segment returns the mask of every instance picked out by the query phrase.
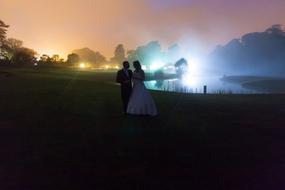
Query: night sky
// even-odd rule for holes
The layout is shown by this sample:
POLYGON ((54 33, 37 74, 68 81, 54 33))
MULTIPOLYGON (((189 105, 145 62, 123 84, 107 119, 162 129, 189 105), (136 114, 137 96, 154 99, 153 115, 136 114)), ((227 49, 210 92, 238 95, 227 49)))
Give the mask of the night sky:
POLYGON ((115 46, 122 42, 128 50, 144 44, 152 40, 160 40, 164 48, 175 42, 179 42, 184 49, 189 48, 204 52, 210 52, 217 44, 224 44, 234 38, 240 37, 245 33, 257 31, 262 31, 274 24, 281 24, 285 27, 285 0, 279 0, 167 0, 59 0, 1 0, 0 5, 1 19, 6 23, 10 25, 8 36, 23 40, 25 46, 35 49, 39 53, 44 53, 51 54, 58 53, 64 56, 72 50, 77 48, 88 47, 94 50, 99 51, 109 57, 112 55, 115 46))

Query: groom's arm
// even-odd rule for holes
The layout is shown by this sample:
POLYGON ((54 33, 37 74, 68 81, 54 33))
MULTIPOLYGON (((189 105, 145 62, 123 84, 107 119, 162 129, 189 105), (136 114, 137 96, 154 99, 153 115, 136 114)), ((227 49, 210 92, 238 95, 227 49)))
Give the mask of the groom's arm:
POLYGON ((129 75, 131 79, 133 77, 133 73, 130 69, 129 71, 129 75))
POLYGON ((126 84, 130 82, 132 80, 127 79, 129 80, 126 80, 124 79, 122 71, 118 71, 117 73, 116 82, 122 84, 126 84))

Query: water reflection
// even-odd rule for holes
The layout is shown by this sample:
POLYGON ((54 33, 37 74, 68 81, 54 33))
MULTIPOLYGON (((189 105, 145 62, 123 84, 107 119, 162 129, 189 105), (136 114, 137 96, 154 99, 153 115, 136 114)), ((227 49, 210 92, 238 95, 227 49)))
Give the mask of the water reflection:
POLYGON ((193 77, 186 80, 181 79, 161 80, 146 81, 145 84, 148 89, 155 90, 186 93, 203 93, 204 91, 204 86, 207 86, 207 93, 216 94, 248 94, 263 93, 263 92, 250 89, 247 89, 243 87, 239 84, 223 81, 218 77, 193 77))

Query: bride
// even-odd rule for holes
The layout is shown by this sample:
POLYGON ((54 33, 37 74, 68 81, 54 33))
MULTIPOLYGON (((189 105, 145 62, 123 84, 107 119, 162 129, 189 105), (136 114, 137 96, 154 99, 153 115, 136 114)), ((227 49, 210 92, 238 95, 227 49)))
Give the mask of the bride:
POLYGON ((141 65, 139 61, 134 61, 133 65, 135 69, 133 73, 132 79, 133 81, 133 88, 131 96, 128 104, 127 113, 133 115, 146 115, 155 116, 157 115, 157 111, 156 106, 152 97, 148 90, 146 88, 143 82, 145 78, 145 76, 144 72, 141 68, 141 65))

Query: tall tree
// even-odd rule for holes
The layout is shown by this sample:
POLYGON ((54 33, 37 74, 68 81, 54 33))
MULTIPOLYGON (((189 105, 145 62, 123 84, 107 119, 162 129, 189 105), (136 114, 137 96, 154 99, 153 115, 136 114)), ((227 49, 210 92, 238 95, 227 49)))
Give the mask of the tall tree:
POLYGON ((50 60, 50 59, 49 55, 45 54, 43 54, 40 58, 41 61, 46 62, 50 60))
POLYGON ((0 43, 4 43, 2 42, 6 39, 7 29, 9 26, 10 25, 6 25, 1 19, 0 21, 0 43))
POLYGON ((150 66, 154 61, 158 61, 159 60, 164 61, 166 57, 164 52, 161 51, 161 46, 158 41, 152 41, 147 44, 142 46, 140 46, 135 50, 129 50, 127 53, 129 62, 130 61, 139 60, 142 64, 146 66, 150 66))
POLYGON ((96 52, 95 56, 96 54, 96 64, 99 65, 105 62, 106 62, 106 57, 99 52, 96 52))
POLYGON ((279 24, 275 24, 277 25, 273 25, 264 32, 270 33, 277 34, 285 35, 285 31, 283 31, 282 26, 279 24))
POLYGON ((13 55, 11 59, 11 61, 13 64, 24 65, 32 65, 34 63, 35 59, 36 52, 34 50, 27 48, 18 48, 14 54, 13 55))
POLYGON ((68 55, 67 59, 67 63, 74 66, 76 64, 80 61, 80 58, 78 54, 72 53, 68 55))
POLYGON ((61 57, 57 54, 55 54, 51 57, 51 61, 53 64, 57 64, 59 62, 60 58, 61 57))
POLYGON ((10 25, 6 25, 1 19, 0 21, 0 59, 6 58, 5 54, 4 56, 4 52, 3 45, 6 38, 7 30, 7 29, 9 26, 10 25))
POLYGON ((115 57, 111 58, 111 61, 117 63, 121 63, 125 60, 126 60, 125 54, 125 50, 123 44, 119 44, 115 49, 114 56, 115 57))
POLYGON ((153 41, 143 46, 138 47, 136 50, 137 58, 144 64, 149 66, 150 65, 154 62, 152 61, 161 60, 163 57, 163 53, 161 51, 161 46, 158 41, 153 41))
POLYGON ((88 48, 83 48, 79 49, 76 49, 71 52, 76 54, 80 57, 80 61, 83 62, 88 62, 88 63, 93 65, 94 66, 98 66, 104 62, 106 62, 106 58, 99 52, 98 51, 96 52, 88 48))
POLYGON ((128 50, 127 53, 127 57, 128 61, 133 62, 136 60, 138 60, 137 53, 136 55, 136 50, 128 50))
POLYGON ((5 43, 12 49, 15 50, 18 48, 21 48, 23 45, 23 41, 13 38, 8 38, 5 43))
POLYGON ((10 60, 14 54, 15 54, 18 49, 22 48, 23 44, 24 43, 20 40, 13 38, 9 38, 6 40, 4 40, 3 45, 2 44, 3 55, 5 58, 10 60))
POLYGON ((213 52, 207 60, 211 60, 212 66, 221 70, 221 72, 228 74, 250 74, 261 75, 284 76, 285 72, 285 66, 284 62, 285 58, 285 32, 280 25, 274 25, 263 32, 257 32, 249 33, 244 35, 239 39, 234 39, 224 46, 220 46, 215 50, 213 52))

